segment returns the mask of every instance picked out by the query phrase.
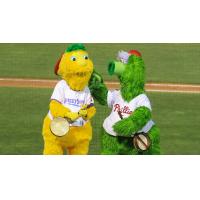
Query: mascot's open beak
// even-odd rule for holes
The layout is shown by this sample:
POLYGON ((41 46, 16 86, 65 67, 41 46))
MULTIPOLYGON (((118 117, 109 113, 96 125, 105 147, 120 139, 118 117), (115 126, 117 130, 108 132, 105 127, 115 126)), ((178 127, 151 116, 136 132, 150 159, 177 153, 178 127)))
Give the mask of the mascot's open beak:
POLYGON ((121 62, 115 61, 111 61, 108 66, 108 71, 109 75, 113 75, 114 74, 120 76, 121 76, 123 72, 125 69, 125 64, 121 62))

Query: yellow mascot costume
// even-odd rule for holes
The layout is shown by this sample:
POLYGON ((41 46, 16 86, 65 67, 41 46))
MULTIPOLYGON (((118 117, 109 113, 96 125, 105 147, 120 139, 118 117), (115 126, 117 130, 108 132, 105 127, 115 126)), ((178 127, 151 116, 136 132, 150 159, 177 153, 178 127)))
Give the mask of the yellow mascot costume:
POLYGON ((47 115, 44 120, 42 133, 44 140, 44 149, 43 154, 48 155, 61 155, 66 152, 70 155, 83 155, 88 154, 89 148, 89 144, 92 138, 92 128, 90 120, 95 114, 96 110, 94 106, 94 102, 89 90, 88 85, 91 75, 93 71, 93 62, 89 59, 88 54, 85 48, 82 44, 73 44, 67 48, 65 52, 59 60, 55 68, 55 73, 62 78, 57 84, 54 89, 53 93, 50 100, 49 111, 47 115), (50 126, 52 120, 57 117, 68 118, 70 122, 69 132, 62 137, 55 136, 51 131, 50 126))

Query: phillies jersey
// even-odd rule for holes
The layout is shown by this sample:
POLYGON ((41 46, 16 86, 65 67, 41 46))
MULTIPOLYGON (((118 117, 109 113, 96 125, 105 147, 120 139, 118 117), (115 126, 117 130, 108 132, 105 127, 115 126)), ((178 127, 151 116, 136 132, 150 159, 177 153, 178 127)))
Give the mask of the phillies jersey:
MULTIPOLYGON (((91 95, 90 91, 88 87, 85 87, 83 91, 75 91, 71 89, 70 88, 66 82, 65 80, 62 80, 58 82, 55 87, 53 93, 51 97, 51 100, 55 100, 59 102, 65 107, 69 109, 70 109, 71 112, 79 112, 80 109, 83 104, 89 105, 92 106, 94 103, 94 101, 91 95)), ((76 121, 69 125, 72 126, 83 126, 87 121, 85 120, 81 117, 79 117, 76 121)), ((53 117, 50 111, 49 110, 48 116, 49 116, 52 121, 53 117)))
MULTIPOLYGON (((110 114, 104 121, 103 126, 107 133, 113 136, 117 136, 117 134, 113 129, 113 125, 117 122, 121 120, 122 118, 126 118, 130 116, 136 109, 142 106, 144 106, 150 109, 151 111, 151 106, 150 102, 148 98, 145 94, 141 94, 136 97, 129 102, 126 101, 122 98, 121 93, 119 90, 116 90, 112 91, 108 91, 107 100, 108 107, 112 108, 112 110, 110 114)), ((138 133, 142 132, 147 133, 151 128, 154 124, 155 123, 151 120, 149 120, 142 129, 137 132, 138 133)), ((134 137, 134 132, 133 135, 134 137)))

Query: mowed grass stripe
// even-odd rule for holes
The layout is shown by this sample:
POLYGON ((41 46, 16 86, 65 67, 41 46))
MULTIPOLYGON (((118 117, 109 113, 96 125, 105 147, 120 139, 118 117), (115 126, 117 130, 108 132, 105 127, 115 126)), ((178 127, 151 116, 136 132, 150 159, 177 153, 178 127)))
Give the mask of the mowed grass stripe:
MULTIPOLYGON (((200 78, 200 44, 174 44, 176 43, 168 44, 153 44, 147 43, 125 44, 121 43, 117 44, 102 43, 100 44, 85 44, 86 47, 97 71, 102 74, 105 80, 118 80, 115 76, 110 77, 107 72, 107 66, 110 61, 116 59, 117 51, 122 50, 128 51, 131 49, 138 49, 142 54, 145 62, 146 70, 146 77, 148 82, 194 83, 196 84, 200 83, 199 76, 200 78)), ((0 44, 0 76, 3 77, 41 78, 50 79, 55 79, 57 75, 54 75, 54 66, 57 60, 64 51, 68 44, 47 44, 0 44)))
MULTIPOLYGON (((42 154, 43 142, 41 132, 43 120, 48 111, 49 99, 52 93, 53 89, 35 88, 8 88, 0 87, 0 102, 1 100, 0 109, 0 119, 1 123, 0 128, 0 154, 18 154, 22 155, 33 154, 42 154)), ((199 112, 200 108, 200 94, 182 94, 160 93, 148 93, 149 98, 150 98, 153 110, 153 120, 155 121, 161 132, 161 148, 162 154, 200 154, 200 147, 199 143, 200 139, 200 133, 199 135, 200 126, 199 122, 200 118, 199 112)), ((101 133, 103 120, 107 117, 110 111, 106 106, 102 106, 95 102, 97 109, 97 113, 95 117, 92 121, 93 125, 93 139, 90 146, 90 154, 100 154, 101 144, 101 133)))

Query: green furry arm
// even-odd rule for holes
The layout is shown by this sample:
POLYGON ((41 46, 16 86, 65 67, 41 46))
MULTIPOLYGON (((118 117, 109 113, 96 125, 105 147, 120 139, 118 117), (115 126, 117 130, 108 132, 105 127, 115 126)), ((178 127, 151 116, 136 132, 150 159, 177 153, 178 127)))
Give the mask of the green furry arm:
POLYGON ((92 95, 101 105, 107 105, 107 96, 108 90, 106 86, 103 81, 103 79, 101 75, 94 71, 89 82, 89 85, 88 85, 92 95))
POLYGON ((119 136, 131 137, 129 136, 131 136, 142 128, 151 118, 151 112, 149 108, 143 106, 138 108, 129 116, 130 117, 121 120, 115 124, 114 124, 113 128, 115 132, 117 132, 119 136))

